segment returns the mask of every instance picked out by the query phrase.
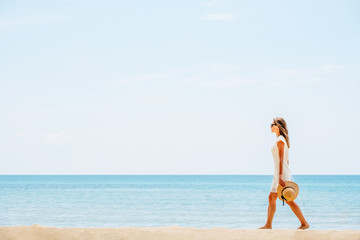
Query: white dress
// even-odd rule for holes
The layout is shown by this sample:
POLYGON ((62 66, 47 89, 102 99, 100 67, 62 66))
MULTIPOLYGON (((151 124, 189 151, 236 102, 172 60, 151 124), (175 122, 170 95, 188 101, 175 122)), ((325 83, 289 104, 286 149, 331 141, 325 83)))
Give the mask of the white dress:
POLYGON ((274 160, 274 176, 273 178, 270 192, 277 192, 277 188, 279 184, 279 164, 280 160, 279 155, 279 150, 277 146, 277 142, 279 141, 283 141, 284 143, 284 153, 283 160, 282 179, 285 181, 291 181, 291 174, 289 166, 289 156, 288 158, 289 153, 289 149, 285 139, 284 136, 280 135, 281 136, 277 137, 275 142, 271 150, 274 160))

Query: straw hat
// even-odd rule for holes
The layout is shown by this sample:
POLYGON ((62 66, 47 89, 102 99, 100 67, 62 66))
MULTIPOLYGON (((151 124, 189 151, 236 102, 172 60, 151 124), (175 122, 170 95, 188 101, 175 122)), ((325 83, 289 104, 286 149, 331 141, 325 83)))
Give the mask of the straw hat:
POLYGON ((279 184, 277 190, 277 195, 279 199, 283 201, 283 205, 284 205, 284 201, 289 202, 295 200, 298 195, 299 191, 299 189, 298 185, 294 182, 289 181, 285 181, 286 186, 284 187, 279 184))

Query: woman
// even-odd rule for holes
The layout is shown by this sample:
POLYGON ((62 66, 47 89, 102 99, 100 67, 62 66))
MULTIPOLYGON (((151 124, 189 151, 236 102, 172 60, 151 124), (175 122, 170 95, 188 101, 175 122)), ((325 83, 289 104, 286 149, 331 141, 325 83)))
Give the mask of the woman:
MULTIPOLYGON (((275 142, 271 150, 274 159, 275 169, 270 192, 269 197, 268 213, 267 220, 265 225, 258 229, 272 229, 272 221, 276 210, 277 188, 279 184, 284 187, 286 185, 284 181, 291 181, 291 175, 289 167, 288 151, 290 147, 287 126, 285 120, 282 118, 278 117, 273 120, 271 127, 271 131, 275 133, 277 137, 275 142)), ((297 229, 305 229, 309 228, 309 224, 306 221, 298 205, 294 201, 286 202, 291 208, 300 221, 302 225, 297 229)))

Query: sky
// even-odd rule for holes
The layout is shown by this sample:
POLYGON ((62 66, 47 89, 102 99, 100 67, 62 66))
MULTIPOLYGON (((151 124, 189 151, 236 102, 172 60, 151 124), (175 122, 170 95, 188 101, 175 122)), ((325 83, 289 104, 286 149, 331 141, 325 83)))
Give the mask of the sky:
POLYGON ((180 1, 97 1, 65 0, 43 1, 0 1, 0 174, 252 174, 274 174, 274 164, 270 150, 277 136, 269 129, 273 118, 282 117, 287 122, 290 141, 289 157, 292 174, 360 174, 360 110, 360 1, 266 1, 224 1, 220 0, 180 1))

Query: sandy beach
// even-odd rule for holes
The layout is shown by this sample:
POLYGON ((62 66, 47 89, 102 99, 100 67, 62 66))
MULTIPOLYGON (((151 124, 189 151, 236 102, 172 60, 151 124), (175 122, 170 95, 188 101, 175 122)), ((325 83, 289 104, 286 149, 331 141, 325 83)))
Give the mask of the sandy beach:
POLYGON ((183 227, 174 226, 168 227, 133 227, 111 228, 59 228, 36 225, 30 226, 22 226, 0 227, 0 239, 3 240, 48 240, 52 239, 63 240, 77 239, 98 240, 109 240, 120 239, 125 240, 129 239, 136 240, 144 239, 163 240, 175 239, 180 240, 203 240, 210 240, 214 239, 229 240, 245 239, 249 240, 254 239, 265 239, 269 240, 274 239, 315 239, 319 240, 323 239, 330 240, 335 239, 360 240, 360 231, 354 230, 311 230, 275 229, 271 230, 241 229, 209 228, 208 229, 183 227))

